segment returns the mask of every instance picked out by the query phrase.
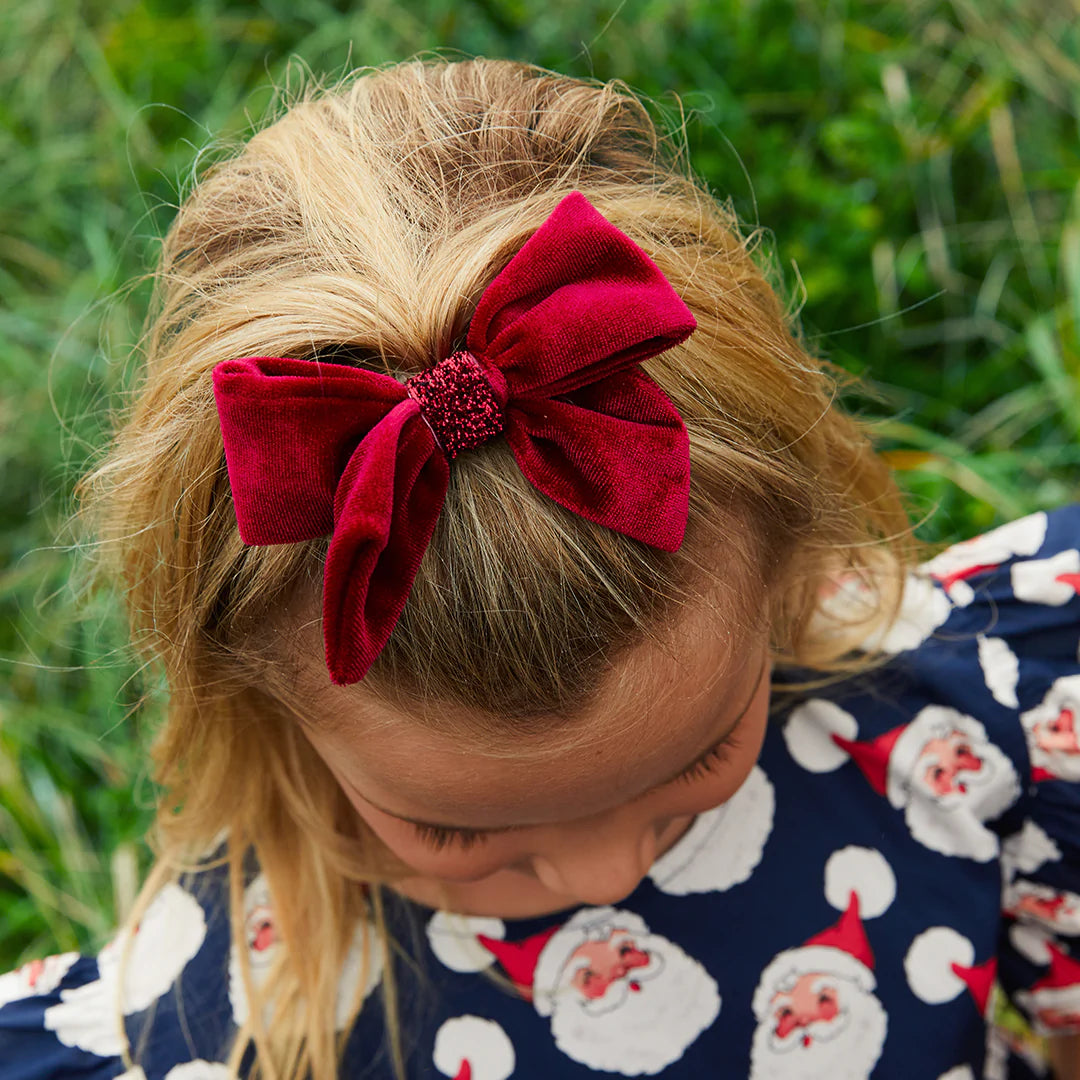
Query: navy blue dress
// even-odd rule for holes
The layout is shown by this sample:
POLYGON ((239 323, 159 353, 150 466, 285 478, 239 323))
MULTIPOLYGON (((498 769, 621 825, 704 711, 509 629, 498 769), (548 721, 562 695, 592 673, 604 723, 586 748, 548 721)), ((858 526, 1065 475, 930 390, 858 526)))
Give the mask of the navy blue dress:
MULTIPOLYGON (((821 690, 786 695, 751 776, 727 804, 702 815, 624 902, 525 920, 462 917, 390 898, 390 930, 418 965, 394 957, 408 1077, 492 1080, 612 1075, 729 1080, 1000 1080, 1045 1075, 1037 1041, 1019 1025, 993 1023, 1015 1008, 1042 1035, 1080 1032, 1080 506, 1029 517, 950 549, 910 577, 900 618, 880 641, 889 663, 821 690)), ((122 938, 95 957, 55 956, 0 978, 0 1080, 56 1078, 194 1080, 222 1077, 230 1040, 248 1013, 248 996, 230 935, 223 870, 209 870, 165 888, 138 925, 122 1000, 117 987, 122 938), (138 1065, 126 1074, 121 1054, 126 1034, 138 1065)), ((336 1020, 343 1028, 357 1000, 364 1003, 348 1041, 342 1076, 390 1079, 381 990, 386 959, 363 963, 366 926, 360 926, 344 967, 336 1020)), ((258 985, 277 949, 272 896, 255 866, 244 898, 250 977, 258 985)), ((838 582, 821 615, 834 623, 866 602, 868 585, 853 579, 838 582)))

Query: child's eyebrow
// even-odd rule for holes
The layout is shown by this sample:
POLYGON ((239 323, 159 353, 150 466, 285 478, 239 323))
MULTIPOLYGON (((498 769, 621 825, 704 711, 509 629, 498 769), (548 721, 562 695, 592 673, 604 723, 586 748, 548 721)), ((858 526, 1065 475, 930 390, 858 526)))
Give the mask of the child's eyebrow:
MULTIPOLYGON (((729 738, 744 718, 756 694, 768 664, 767 654, 755 679, 748 698, 743 705, 736 718, 726 725, 723 732, 712 737, 707 747, 695 759, 676 771, 666 779, 650 787, 629 801, 635 801, 668 784, 672 783, 685 773, 689 772, 708 759, 715 749, 729 738)), ((354 792, 380 812, 397 820, 422 828, 437 830, 485 833, 499 833, 534 827, 529 825, 499 826, 466 826, 431 822, 402 815, 386 809, 353 788, 354 792)))

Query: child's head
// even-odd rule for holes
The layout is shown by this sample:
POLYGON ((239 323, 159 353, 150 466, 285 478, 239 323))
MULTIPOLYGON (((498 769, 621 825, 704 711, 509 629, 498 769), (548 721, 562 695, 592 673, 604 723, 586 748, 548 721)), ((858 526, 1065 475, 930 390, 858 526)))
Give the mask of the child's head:
MULTIPOLYGON (((306 94, 235 156, 211 168, 184 201, 162 249, 158 296, 145 346, 146 376, 110 455, 95 475, 99 529, 125 578, 136 641, 164 661, 171 688, 168 722, 157 747, 160 776, 170 791, 161 839, 171 854, 196 851, 223 828, 256 847, 268 876, 288 883, 292 896, 281 912, 287 939, 341 940, 351 910, 347 882, 418 873, 457 882, 527 862, 522 829, 475 843, 443 844, 372 807, 442 825, 533 826, 553 843, 531 871, 568 899, 611 900, 636 883, 663 828, 726 799, 754 762, 767 709, 768 661, 829 665, 845 651, 842 638, 815 636, 811 617, 826 573, 864 565, 907 525, 895 488, 859 427, 834 407, 835 382, 804 349, 731 214, 680 164, 680 154, 625 88, 572 79, 514 62, 410 62, 306 94), (362 683, 330 686, 318 624, 326 541, 249 548, 238 537, 211 378, 213 366, 231 357, 270 356, 353 364, 404 380, 450 355, 464 337, 480 294, 568 192, 576 190, 647 252, 694 315, 699 329, 684 343, 642 365, 675 405, 690 435, 690 515, 682 547, 667 553, 577 517, 532 488, 499 438, 454 459, 445 505, 399 621, 362 683), (724 772, 664 785, 671 797, 643 794, 707 751, 745 709, 749 721, 724 772), (576 853, 587 851, 581 822, 602 819, 614 829, 610 880, 587 892, 576 853)), ((296 969, 309 991, 320 973, 296 969)))

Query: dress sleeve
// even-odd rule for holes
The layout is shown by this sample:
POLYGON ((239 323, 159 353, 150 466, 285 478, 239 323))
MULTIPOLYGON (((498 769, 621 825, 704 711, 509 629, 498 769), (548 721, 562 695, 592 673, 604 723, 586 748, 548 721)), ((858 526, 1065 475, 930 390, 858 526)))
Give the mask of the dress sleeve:
POLYGON ((69 953, 31 962, 0 977, 0 1080, 43 1080, 54 1077, 77 1077, 81 1080, 111 1080, 126 1073, 121 1057, 119 1022, 110 1019, 101 991, 101 974, 96 958, 69 953), (78 1045, 69 1035, 77 1027, 81 1033, 78 1045))
MULTIPOLYGON (((123 1077, 133 1080, 178 1080, 169 1071, 195 1061, 208 1068, 217 1057, 202 1050, 209 1039, 212 1051, 223 1045, 219 1022, 228 1019, 224 1010, 227 919, 208 937, 208 910, 192 890, 174 882, 159 890, 134 928, 120 932, 95 958, 69 954, 32 962, 0 979, 0 1080, 51 1080, 56 1077, 101 1080, 123 1077), (128 1070, 123 1059, 134 1051, 139 1063, 128 1070)), ((217 1075, 203 1069, 199 1076, 217 1075)))
POLYGON ((1002 919, 998 958, 998 979, 1009 999, 1041 1035, 1080 1033, 1080 657, 1080 505, 1048 513, 1036 514, 946 552, 927 566, 961 613, 947 624, 975 631, 978 661, 988 694, 1011 720, 1010 745, 1021 780, 1023 794, 1001 827, 1002 919))

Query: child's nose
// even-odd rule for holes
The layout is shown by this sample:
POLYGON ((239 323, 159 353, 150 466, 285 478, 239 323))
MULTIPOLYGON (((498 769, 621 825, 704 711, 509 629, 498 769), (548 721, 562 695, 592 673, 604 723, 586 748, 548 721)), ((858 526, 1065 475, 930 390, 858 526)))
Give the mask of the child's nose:
POLYGON ((617 903, 630 894, 647 874, 655 858, 655 832, 651 826, 638 826, 607 829, 594 829, 583 827, 562 839, 559 844, 532 857, 533 872, 546 888, 582 903, 598 906, 617 903))

